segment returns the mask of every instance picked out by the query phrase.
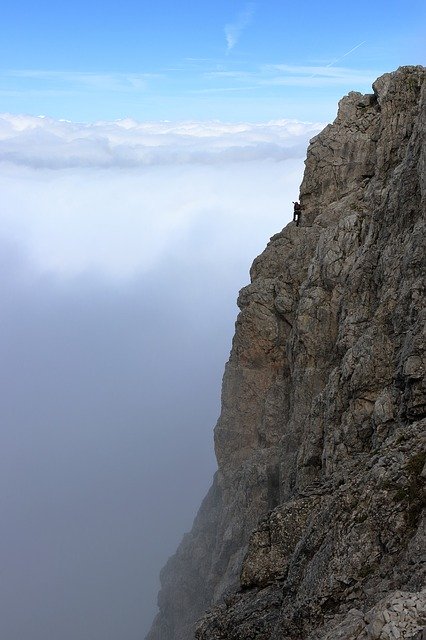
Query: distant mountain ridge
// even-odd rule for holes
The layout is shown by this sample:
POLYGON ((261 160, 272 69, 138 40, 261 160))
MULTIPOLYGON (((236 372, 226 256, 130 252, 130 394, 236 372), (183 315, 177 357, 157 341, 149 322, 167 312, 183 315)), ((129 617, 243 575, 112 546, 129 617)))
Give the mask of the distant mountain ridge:
POLYGON ((426 146, 426 68, 408 65, 377 79, 369 96, 353 92, 341 100, 336 120, 310 142, 300 196, 303 209, 300 227, 292 223, 273 237, 263 253, 252 263, 251 284, 240 291, 235 337, 223 380, 222 412, 214 432, 219 469, 190 531, 161 573, 160 611, 146 640, 192 640, 238 640, 421 639, 426 617, 426 593, 424 587, 425 526, 424 507, 426 400, 425 310, 426 146))

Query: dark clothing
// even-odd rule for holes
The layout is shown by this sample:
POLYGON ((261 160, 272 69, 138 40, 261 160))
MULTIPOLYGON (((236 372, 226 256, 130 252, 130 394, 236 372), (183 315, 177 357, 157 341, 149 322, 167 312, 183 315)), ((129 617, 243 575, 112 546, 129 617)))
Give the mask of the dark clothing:
POLYGON ((294 203, 294 206, 293 221, 296 222, 296 226, 299 226, 301 212, 302 208, 300 204, 297 202, 294 203))

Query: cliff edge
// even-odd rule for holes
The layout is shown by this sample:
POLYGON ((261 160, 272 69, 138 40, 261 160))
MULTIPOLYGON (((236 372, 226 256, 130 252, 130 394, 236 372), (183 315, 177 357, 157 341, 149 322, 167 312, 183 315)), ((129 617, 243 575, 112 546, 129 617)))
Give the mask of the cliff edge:
POLYGON ((303 209, 301 227, 291 223, 273 238, 252 266, 251 283, 240 292, 235 337, 223 379, 222 412, 215 430, 215 446, 219 469, 192 527, 161 573, 160 611, 146 640, 191 640, 195 635, 198 640, 303 640, 420 638, 426 619, 426 594, 424 588, 425 523, 424 506, 426 399, 425 364, 426 90, 426 68, 412 65, 383 76, 374 83, 371 96, 352 92, 340 101, 337 119, 310 142, 300 196, 303 209))

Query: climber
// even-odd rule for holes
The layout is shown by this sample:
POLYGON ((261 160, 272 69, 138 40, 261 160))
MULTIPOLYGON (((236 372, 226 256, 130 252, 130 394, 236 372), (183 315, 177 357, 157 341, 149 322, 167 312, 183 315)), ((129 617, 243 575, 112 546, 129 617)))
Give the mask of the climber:
POLYGON ((296 222, 296 226, 299 226, 301 212, 302 208, 299 202, 295 201, 297 202, 293 202, 294 206, 293 221, 296 222))

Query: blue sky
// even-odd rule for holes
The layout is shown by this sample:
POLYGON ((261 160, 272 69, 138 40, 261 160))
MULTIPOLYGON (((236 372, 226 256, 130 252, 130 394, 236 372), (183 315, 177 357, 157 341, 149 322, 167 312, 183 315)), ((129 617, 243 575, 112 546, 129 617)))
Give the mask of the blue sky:
POLYGON ((285 117, 309 120, 329 120, 334 116, 336 101, 350 90, 369 91, 371 83, 377 76, 402 64, 420 64, 425 62, 425 7, 420 0, 406 2, 361 0, 356 3, 265 0, 261 2, 173 2, 169 0, 146 2, 122 1, 58 3, 48 0, 36 3, 28 0, 3 7, 0 29, 0 112, 40 114, 80 121, 133 117, 139 120, 219 119, 229 121, 247 120, 256 121, 285 117))

